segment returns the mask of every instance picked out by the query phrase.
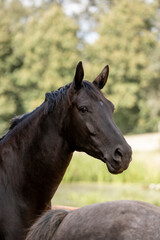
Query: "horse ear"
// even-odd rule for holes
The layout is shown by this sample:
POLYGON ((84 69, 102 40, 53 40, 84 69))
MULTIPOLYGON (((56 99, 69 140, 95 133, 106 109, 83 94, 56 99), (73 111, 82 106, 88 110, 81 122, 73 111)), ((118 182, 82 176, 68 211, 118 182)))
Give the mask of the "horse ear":
POLYGON ((93 82, 93 84, 94 84, 100 89, 102 89, 106 83, 108 78, 109 72, 109 67, 107 64, 102 71, 96 78, 93 82))
POLYGON ((75 89, 78 90, 81 88, 81 84, 84 76, 84 72, 82 62, 80 61, 77 66, 76 69, 76 70, 73 82, 74 86, 75 89))

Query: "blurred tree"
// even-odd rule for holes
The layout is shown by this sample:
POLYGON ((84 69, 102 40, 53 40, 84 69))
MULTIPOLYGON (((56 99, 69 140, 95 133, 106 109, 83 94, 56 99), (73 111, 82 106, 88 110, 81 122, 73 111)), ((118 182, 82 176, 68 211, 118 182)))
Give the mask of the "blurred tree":
POLYGON ((61 3, 63 7, 65 12, 70 15, 76 20, 78 24, 80 29, 79 28, 78 36, 81 40, 81 45, 82 49, 85 46, 83 46, 85 41, 93 43, 97 37, 97 33, 95 30, 95 25, 96 27, 100 16, 104 13, 108 12, 112 5, 113 1, 114 0, 100 0, 102 1, 96 0, 85 0, 87 1, 79 0, 75 1, 71 0, 62 0, 61 3))
POLYGON ((160 99, 160 56, 160 0, 154 0, 156 12, 155 10, 155 18, 153 19, 154 25, 154 26, 153 30, 156 36, 157 40, 157 45, 156 47, 153 51, 150 58, 151 58, 151 64, 149 67, 149 72, 151 72, 150 82, 149 83, 146 89, 146 90, 148 93, 148 97, 147 102, 150 108, 150 113, 152 116, 152 118, 157 119, 159 125, 160 123, 160 103, 159 105, 160 99))
MULTIPOLYGON (((15 71, 20 68, 21 68, 23 61, 18 49, 19 47, 15 41, 15 38, 19 31, 23 29, 23 25, 24 20, 27 16, 27 10, 23 6, 18 0, 14 0, 10 2, 6 1, 0 0, 0 123, 1 129, 6 129, 8 119, 13 116, 16 111, 17 115, 23 111, 23 106, 21 102, 21 97, 19 93, 19 89, 17 87, 15 75, 15 71)), ((3 132, 3 130, 0 131, 3 132)))
MULTIPOLYGON (((81 40, 79 44, 79 47, 83 48, 84 41, 93 42, 96 37, 97 37, 97 33, 95 31, 95 27, 97 24, 99 18, 104 12, 108 12, 113 3, 113 0, 100 0, 102 1, 96 0, 84 0, 86 1, 80 0, 75 1, 73 0, 41 0, 41 1, 45 7, 49 7, 52 3, 56 3, 62 6, 63 9, 65 13, 75 19, 79 26, 78 36, 79 40, 81 40)), ((30 0, 31 2, 33 1, 34 3, 34 0, 30 0)))
POLYGON ((153 119, 150 113, 150 108, 147 101, 149 96, 146 89, 152 88, 150 84, 150 80, 154 71, 149 70, 151 63, 151 57, 153 52, 157 47, 158 44, 155 33, 153 31, 153 19, 155 15, 155 8, 154 4, 145 3, 144 1, 137 0, 133 1, 127 0, 123 0, 119 1, 115 0, 113 5, 110 11, 102 16, 101 16, 98 28, 99 38, 94 44, 88 47, 87 53, 86 57, 91 64, 91 68, 88 63, 88 67, 90 70, 98 72, 97 66, 109 64, 111 69, 109 82, 106 91, 107 96, 114 102, 117 109, 115 112, 115 119, 117 123, 123 131, 124 133, 143 132, 156 130, 157 119, 153 119))
POLYGON ((77 50, 78 40, 76 35, 78 27, 75 22, 64 14, 60 6, 56 4, 50 5, 49 9, 43 5, 37 8, 35 6, 31 9, 26 8, 16 0, 8 2, 0 0, 1 5, 0 12, 0 96, 0 119, 1 133, 4 133, 6 127, 9 119, 15 115, 29 111, 36 107, 44 100, 44 95, 46 91, 50 91, 56 89, 61 86, 72 81, 75 67, 79 59, 79 51, 77 50), (29 18, 27 18, 25 10, 29 11, 29 18), (10 10, 14 8, 14 13, 10 10))
POLYGON ((54 90, 63 85, 72 81, 74 70, 79 58, 78 44, 78 40, 76 35, 78 28, 76 23, 71 18, 66 16, 59 5, 53 4, 48 9, 40 8, 36 15, 32 16, 26 27, 25 34, 23 38, 21 38, 21 44, 24 54, 23 67, 17 74, 17 78, 22 80, 18 83, 25 87, 25 92, 23 96, 24 105, 26 110, 31 110, 43 101, 45 92, 48 91, 54 90), (28 105, 28 101, 30 101, 30 105, 28 105))

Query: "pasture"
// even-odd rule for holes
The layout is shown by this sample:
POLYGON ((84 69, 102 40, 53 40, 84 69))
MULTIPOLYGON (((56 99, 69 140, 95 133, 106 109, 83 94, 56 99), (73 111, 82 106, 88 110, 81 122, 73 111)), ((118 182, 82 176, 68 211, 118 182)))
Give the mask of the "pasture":
POLYGON ((108 172, 105 165, 101 162, 83 153, 75 153, 71 163, 68 168, 64 178, 52 201, 52 204, 62 205, 77 206, 82 206, 98 202, 102 202, 106 201, 126 199, 139 200, 151 203, 160 206, 160 189, 155 189, 158 188, 158 183, 160 183, 160 153, 159 149, 154 151, 138 151, 133 153, 133 160, 130 165, 128 169, 124 172, 118 175, 113 175, 108 172))

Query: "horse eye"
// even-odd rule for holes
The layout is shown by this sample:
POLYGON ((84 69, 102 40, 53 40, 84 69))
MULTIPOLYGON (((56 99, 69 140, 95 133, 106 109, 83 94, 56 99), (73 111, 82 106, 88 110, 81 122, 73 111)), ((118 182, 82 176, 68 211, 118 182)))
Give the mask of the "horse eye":
POLYGON ((83 106, 82 106, 78 108, 80 112, 84 113, 89 111, 88 110, 87 107, 83 106))

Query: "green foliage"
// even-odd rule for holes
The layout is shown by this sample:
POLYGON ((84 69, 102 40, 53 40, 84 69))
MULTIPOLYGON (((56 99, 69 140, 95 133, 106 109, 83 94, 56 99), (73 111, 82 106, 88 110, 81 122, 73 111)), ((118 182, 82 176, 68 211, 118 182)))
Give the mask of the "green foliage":
POLYGON ((18 72, 17 77, 21 80, 20 84, 25 87, 29 91, 25 91, 24 98, 24 103, 25 109, 27 109, 28 103, 28 97, 30 101, 30 109, 32 109, 41 103, 44 97, 44 92, 54 90, 72 81, 75 65, 78 59, 78 52, 77 48, 78 42, 76 35, 78 29, 76 23, 71 19, 65 16, 60 6, 53 4, 50 8, 45 11, 39 11, 37 15, 32 17, 26 26, 25 35, 21 40, 23 44, 24 59, 23 60, 23 68, 18 72))
MULTIPOLYGON (((19 89, 17 86, 17 80, 15 76, 15 71, 22 67, 22 63, 21 54, 20 56, 17 44, 15 40, 16 37, 23 28, 23 24, 22 24, 21 20, 27 16, 27 12, 24 8, 20 2, 15 0, 9 4, 7 1, 0 1, 0 2, 1 7, 0 10, 0 121, 1 129, 5 129, 7 124, 8 119, 16 113, 18 114, 24 111, 23 103, 22 105, 21 101, 21 97, 19 93, 19 89)), ((0 131, 3 133, 3 130, 0 131)))
POLYGON ((95 66, 95 71, 97 71, 97 66, 109 64, 110 66, 110 78, 105 92, 110 99, 114 102, 117 109, 118 109, 115 115, 115 119, 124 133, 129 133, 143 131, 156 131, 155 126, 157 126, 157 120, 150 117, 150 107, 148 103, 149 93, 149 89, 152 88, 151 83, 152 76, 155 75, 155 71, 151 68, 152 62, 151 58, 153 51, 159 47, 159 44, 156 38, 156 34, 152 31, 153 25, 153 20, 155 13, 155 6, 152 4, 146 4, 145 2, 138 0, 134 1, 126 0, 114 1, 114 5, 109 12, 101 16, 98 27, 99 39, 92 46, 88 46, 88 51, 87 60, 91 63, 91 67, 95 66))
POLYGON ((18 1, 14 0, 15 1, 7 2, 0 10, 0 83, 1 87, 0 92, 0 120, 1 130, 6 128, 8 120, 16 114, 17 115, 32 110, 40 104, 44 99, 45 92, 54 90, 72 81, 75 65, 77 62, 79 53, 77 49, 78 42, 76 34, 78 29, 77 24, 70 18, 65 15, 59 5, 53 4, 48 8, 43 8, 37 9, 35 13, 26 8, 26 12, 25 13, 23 7, 18 1), (14 5, 14 14, 11 14, 10 10, 14 5), (27 19, 27 12, 30 13, 27 19), (20 11, 20 5, 22 9, 20 11))
POLYGON ((1 125, 0 134, 4 134, 8 126, 8 122, 14 115, 18 115, 32 110, 40 104, 44 99, 44 92, 54 90, 63 85, 72 81, 75 67, 79 60, 86 59, 85 66, 86 79, 93 80, 100 71, 106 64, 110 64, 110 78, 104 93, 116 105, 115 120, 123 133, 135 133, 151 131, 157 131, 157 127, 160 116, 160 107, 159 103, 160 93, 160 83, 159 79, 160 67, 159 63, 160 59, 160 32, 159 17, 160 5, 159 0, 155 0, 150 3, 146 1, 137 0, 133 1, 127 0, 115 0, 99 1, 95 0, 89 1, 81 11, 72 18, 65 15, 62 6, 66 6, 64 1, 43 1, 39 7, 34 6, 28 7, 22 4, 23 1, 15 0, 8 1, 0 0, 0 127, 1 125), (81 37, 81 39, 77 37, 79 33, 78 23, 87 23, 91 27, 91 31, 96 24, 99 38, 93 45, 82 44, 83 36, 86 33, 87 25, 81 37))
POLYGON ((61 8, 55 4, 48 9, 48 10, 38 14, 38 16, 32 18, 27 25, 26 28, 25 38, 22 39, 25 56, 24 57, 24 63, 23 68, 21 74, 22 83, 28 84, 29 82, 46 90, 59 87, 68 82, 71 81, 71 73, 73 69, 75 63, 77 59, 77 46, 78 42, 76 37, 76 33, 78 29, 74 21, 65 16, 61 8))

